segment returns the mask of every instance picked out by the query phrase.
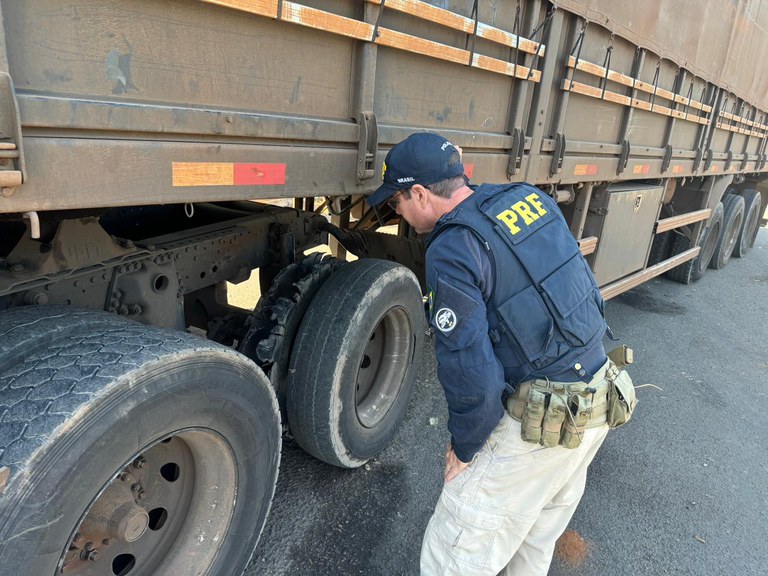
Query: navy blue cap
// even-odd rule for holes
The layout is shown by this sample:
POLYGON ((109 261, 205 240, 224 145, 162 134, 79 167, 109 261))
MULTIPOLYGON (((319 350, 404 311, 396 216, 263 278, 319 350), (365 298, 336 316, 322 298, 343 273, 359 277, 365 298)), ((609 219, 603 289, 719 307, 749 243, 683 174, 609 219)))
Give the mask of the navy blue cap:
POLYGON ((446 139, 436 133, 420 132, 411 135, 391 149, 387 155, 382 170, 383 183, 367 200, 369 205, 375 206, 384 202, 398 191, 407 189, 416 184, 426 186, 464 174, 464 169, 458 149, 446 139))

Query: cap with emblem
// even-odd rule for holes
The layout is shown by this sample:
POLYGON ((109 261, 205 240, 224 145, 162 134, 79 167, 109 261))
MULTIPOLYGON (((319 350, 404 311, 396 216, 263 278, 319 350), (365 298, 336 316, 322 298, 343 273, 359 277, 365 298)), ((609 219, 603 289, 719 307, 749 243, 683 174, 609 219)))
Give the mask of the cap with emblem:
POLYGON ((450 142, 438 134, 425 132, 413 134, 392 148, 387 155, 382 170, 383 183, 368 199, 369 205, 374 206, 382 203, 398 191, 407 189, 416 184, 426 186, 464 174, 464 169, 458 149, 450 142))

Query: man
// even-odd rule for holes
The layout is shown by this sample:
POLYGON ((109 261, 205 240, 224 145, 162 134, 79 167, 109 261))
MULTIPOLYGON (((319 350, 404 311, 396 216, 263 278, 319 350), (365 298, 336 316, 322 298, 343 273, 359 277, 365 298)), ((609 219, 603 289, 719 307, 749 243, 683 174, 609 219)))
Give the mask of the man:
MULTIPOLYGON (((388 152, 383 169, 383 185, 368 198, 372 206, 386 202, 420 233, 429 233, 426 261, 430 323, 435 330, 438 373, 448 403, 451 440, 445 458, 444 487, 424 537, 420 567, 423 576, 513 574, 527 576, 547 573, 557 539, 565 529, 583 493, 587 468, 607 434, 608 401, 617 407, 624 397, 607 395, 613 381, 632 382, 608 360, 601 340, 606 331, 602 298, 593 277, 555 202, 540 190, 527 184, 467 186, 459 149, 438 134, 415 133, 388 152)), ((634 405, 633 391, 624 390, 630 408, 634 405)))

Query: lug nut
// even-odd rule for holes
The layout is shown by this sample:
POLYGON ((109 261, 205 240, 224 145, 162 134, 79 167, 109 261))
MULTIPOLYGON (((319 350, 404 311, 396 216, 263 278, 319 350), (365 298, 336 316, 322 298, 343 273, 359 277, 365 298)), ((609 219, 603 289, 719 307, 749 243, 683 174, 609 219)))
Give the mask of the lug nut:
POLYGON ((100 554, 98 550, 90 550, 86 551, 83 551, 80 556, 81 560, 95 561, 97 560, 100 554))
POLYGON ((113 538, 105 538, 102 542, 103 545, 108 546, 114 543, 115 539, 113 538))
POLYGON ((136 468, 142 468, 146 465, 146 461, 145 457, 141 456, 139 456, 134 460, 133 465, 136 468))

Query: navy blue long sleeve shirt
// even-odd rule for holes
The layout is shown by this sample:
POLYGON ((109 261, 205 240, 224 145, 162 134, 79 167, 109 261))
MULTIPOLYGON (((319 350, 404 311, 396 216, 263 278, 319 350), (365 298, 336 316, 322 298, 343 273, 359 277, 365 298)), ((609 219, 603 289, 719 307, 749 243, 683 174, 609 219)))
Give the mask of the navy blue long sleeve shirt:
POLYGON ((435 328, 436 340, 435 345, 439 380, 444 389, 449 411, 448 426, 455 454, 462 462, 469 462, 481 448, 503 415, 502 393, 505 388, 503 369, 495 355, 488 334, 487 307, 492 291, 493 274, 491 260, 485 245, 465 227, 449 227, 429 244, 426 261, 430 324, 435 328))

